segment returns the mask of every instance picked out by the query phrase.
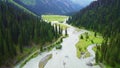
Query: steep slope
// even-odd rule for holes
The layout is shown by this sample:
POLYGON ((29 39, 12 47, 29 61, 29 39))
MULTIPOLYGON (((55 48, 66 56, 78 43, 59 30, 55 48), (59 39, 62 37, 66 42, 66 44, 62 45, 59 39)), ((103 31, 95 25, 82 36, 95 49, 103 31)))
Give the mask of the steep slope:
POLYGON ((77 4, 79 4, 85 7, 85 6, 89 5, 92 1, 96 1, 94 0, 70 0, 77 4))
POLYGON ((37 15, 46 14, 64 14, 78 11, 83 7, 81 6, 77 4, 76 4, 70 0, 28 0, 30 1, 24 0, 14 0, 15 2, 20 4, 21 5, 25 7, 31 11, 37 14, 37 15))
POLYGON ((19 7, 19 9, 24 10, 24 12, 30 13, 31 14, 35 16, 38 16, 36 14, 30 11, 24 7, 20 5, 12 0, 8 0, 9 2, 13 4, 17 7, 19 7))
POLYGON ((83 9, 79 12, 70 18, 69 19, 68 23, 69 23, 76 26, 81 27, 85 27, 85 28, 94 30, 94 31, 102 33, 102 34, 104 38, 104 40, 101 46, 97 47, 96 57, 96 61, 99 62, 101 62, 107 65, 110 65, 111 67, 112 68, 120 68, 120 51, 119 53, 120 49, 119 50, 120 46, 120 6, 119 8, 120 4, 120 0, 99 0, 92 2, 90 5, 83 9))
POLYGON ((25 57, 33 51, 40 48, 42 49, 46 43, 50 43, 54 40, 61 36, 62 35, 61 30, 61 28, 59 28, 59 32, 58 34, 58 29, 53 26, 49 23, 47 23, 43 21, 38 17, 26 12, 23 10, 17 7, 13 3, 9 3, 7 0, 5 3, 5 0, 0 0, 0 68, 13 68, 12 65, 15 64, 25 57), (34 43, 34 47, 33 45, 34 43), (38 44, 40 45, 37 45, 38 44))

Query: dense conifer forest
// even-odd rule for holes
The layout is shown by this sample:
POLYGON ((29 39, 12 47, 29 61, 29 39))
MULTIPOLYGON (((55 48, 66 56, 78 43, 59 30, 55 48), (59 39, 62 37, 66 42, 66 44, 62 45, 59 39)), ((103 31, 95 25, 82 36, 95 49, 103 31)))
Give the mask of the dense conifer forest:
POLYGON ((60 27, 56 25, 54 25, 54 26, 49 23, 47 23, 44 21, 42 21, 40 17, 34 16, 33 15, 26 12, 25 12, 12 4, 8 2, 3 2, 5 1, 0 0, 0 66, 4 64, 8 64, 9 63, 14 62, 13 59, 15 57, 19 54, 17 53, 23 53, 24 47, 32 47, 33 43, 36 44, 40 44, 38 45, 44 47, 44 44, 49 42, 53 42, 53 40, 54 40, 61 36, 62 32, 61 28, 60 27), (59 27, 59 31, 57 28, 59 27))
MULTIPOLYGON (((39 51, 43 51, 43 47, 46 48, 48 44, 52 43, 62 35, 62 29, 60 25, 56 24, 52 24, 48 22, 43 21, 39 16, 31 14, 24 10, 19 8, 20 7, 16 6, 12 3, 11 3, 7 0, 0 0, 0 68, 8 67, 10 68, 15 64, 18 62, 18 58, 23 55, 27 53, 24 52, 27 51, 26 48, 32 51, 32 50, 28 48, 33 48, 34 46, 38 47, 39 51)), ((96 55, 95 59, 98 64, 102 64, 101 63, 105 65, 109 68, 120 68, 120 25, 120 0, 95 0, 97 1, 93 1, 90 5, 85 8, 84 8, 78 12, 74 15, 70 17, 69 18, 67 22, 68 23, 74 26, 76 26, 80 28, 84 28, 89 30, 93 30, 95 33, 95 37, 99 37, 97 35, 98 33, 102 35, 104 40, 103 39, 102 44, 97 44, 96 51, 96 55)), ((66 36, 70 36, 69 35, 66 28, 64 31, 66 36)), ((21 60, 31 53, 31 52, 21 58, 19 60, 21 59, 21 60)), ((73 41, 75 39, 68 39, 66 40, 71 40, 73 41)), ((70 46, 67 47, 66 50, 69 49, 70 46)), ((62 45, 59 45, 60 48, 62 48, 62 45)), ((82 35, 81 38, 82 39, 83 39, 82 35)), ((61 39, 61 41, 65 41, 61 39)))
POLYGON ((97 63, 101 62, 107 65, 112 67, 113 68, 119 68, 120 66, 120 51, 119 53, 120 49, 120 0, 99 0, 92 2, 90 5, 83 9, 79 12, 68 19, 70 20, 67 22, 73 25, 82 28, 80 27, 85 27, 87 29, 93 30, 98 33, 101 33, 104 38, 104 40, 100 47, 99 45, 97 48, 96 57, 96 61, 97 63))

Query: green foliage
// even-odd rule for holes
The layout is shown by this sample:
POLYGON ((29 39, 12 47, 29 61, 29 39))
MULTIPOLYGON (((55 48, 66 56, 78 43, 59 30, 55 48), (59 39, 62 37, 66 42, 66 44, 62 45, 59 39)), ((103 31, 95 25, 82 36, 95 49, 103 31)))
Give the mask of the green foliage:
POLYGON ((89 38, 88 32, 87 31, 85 34, 86 42, 89 38))
MULTIPOLYGON (((98 33, 101 33, 104 38, 104 40, 101 46, 97 47, 96 58, 96 62, 102 62, 107 65, 111 66, 112 68, 116 67, 115 68, 119 65, 120 65, 120 59, 119 55, 120 57, 120 51, 119 53, 120 49, 119 50, 120 46, 120 37, 119 39, 120 35, 120 12, 119 14, 120 10, 119 8, 120 4, 120 0, 100 0, 96 1, 92 3, 87 7, 83 9, 78 13, 70 18, 69 19, 68 23, 72 23, 70 24, 80 27, 85 27, 85 28, 93 30, 98 33)), ((96 33, 94 36, 97 37, 98 37, 96 33)))
POLYGON ((97 37, 97 33, 95 31, 94 36, 97 37))
POLYGON ((62 48, 62 44, 61 46, 60 44, 56 46, 56 49, 61 49, 62 48))
POLYGON ((103 40, 102 36, 96 37, 94 36, 94 32, 90 31, 92 32, 88 32, 81 35, 82 37, 83 35, 83 39, 80 38, 79 42, 76 44, 77 52, 77 57, 80 58, 81 57, 81 53, 84 53, 88 51, 86 49, 89 45, 94 44, 101 44, 103 40), (86 36, 86 35, 90 37, 89 38, 88 37, 86 42, 86 36), (92 40, 92 41, 91 42, 91 40, 92 40), (94 42, 94 43, 93 44, 93 42, 94 42))
POLYGON ((60 24, 63 23, 68 17, 69 16, 56 15, 42 15, 42 19, 45 21, 47 21, 51 23, 53 21, 55 21, 53 22, 61 28, 61 29, 66 30, 64 29, 68 28, 68 26, 63 24, 60 24), (59 21, 60 23, 58 23, 59 21))
MULTIPOLYGON (((35 16, 38 16, 36 14, 30 11, 24 7, 20 5, 13 0, 8 0, 9 2, 13 4, 23 10, 25 10, 23 11, 31 14, 35 16)), ((25 0, 27 1, 29 0, 25 0)), ((6 1, 7 1, 7 0, 6 0, 6 1)))
MULTIPOLYGON (((61 33, 62 33, 61 27, 59 27, 60 31, 52 26, 51 23, 46 23, 48 22, 43 21, 38 17, 31 14, 25 12, 18 8, 13 4, 9 3, 8 1, 6 2, 0 1, 0 66, 4 64, 9 66, 8 61, 11 65, 13 62, 14 61, 10 61, 17 57, 19 54, 23 55, 21 54, 26 54, 24 50, 25 47, 32 47, 32 44, 37 44, 42 45, 39 47, 44 47, 44 44, 47 43, 51 42, 55 39, 56 39, 62 35, 61 33)), ((58 27, 57 25, 56 27, 58 27)), ((16 60, 17 62, 17 59, 16 60)))
POLYGON ((82 34, 80 38, 80 39, 84 39, 82 34))
POLYGON ((68 35, 67 30, 67 29, 66 27, 65 33, 66 37, 68 35))
POLYGON ((68 19, 68 16, 56 15, 42 15, 42 19, 45 20, 47 20, 49 22, 54 21, 58 21, 63 23, 64 22, 67 17, 68 19))

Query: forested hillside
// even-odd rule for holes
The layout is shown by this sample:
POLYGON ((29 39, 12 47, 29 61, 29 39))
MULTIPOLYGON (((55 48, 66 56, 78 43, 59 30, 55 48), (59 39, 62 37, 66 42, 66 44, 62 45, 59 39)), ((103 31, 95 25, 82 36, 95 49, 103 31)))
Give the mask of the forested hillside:
POLYGON ((17 55, 22 56, 23 52, 24 54, 24 47, 28 47, 29 48, 33 46, 34 43, 37 46, 38 43, 40 45, 37 47, 44 47, 44 44, 47 43, 51 42, 61 36, 62 32, 61 33, 61 29, 59 26, 59 30, 58 30, 56 25, 53 26, 49 23, 43 22, 45 21, 40 20, 40 18, 36 16, 36 17, 30 14, 25 12, 12 4, 8 2, 3 2, 5 1, 0 0, 0 68, 1 68, 1 65, 7 65, 7 67, 12 68, 8 65, 15 63, 16 63, 17 60, 18 59, 14 60, 17 55), (19 55, 20 53, 21 55, 19 55))
POLYGON ((70 18, 69 19, 68 23, 69 23, 75 26, 80 27, 84 27, 88 29, 93 30, 96 32, 98 32, 102 34, 104 38, 104 40, 102 44, 100 44, 102 45, 97 47, 96 57, 96 61, 97 63, 101 62, 108 66, 111 66, 111 68, 119 68, 120 66, 120 51, 119 53, 120 49, 120 0, 99 0, 92 2, 90 5, 83 9, 81 11, 74 15, 70 18))
POLYGON ((66 14, 75 12, 79 11, 82 7, 81 5, 75 3, 70 0, 12 0, 19 4, 23 6, 33 12, 37 14, 37 15, 46 14, 66 14))

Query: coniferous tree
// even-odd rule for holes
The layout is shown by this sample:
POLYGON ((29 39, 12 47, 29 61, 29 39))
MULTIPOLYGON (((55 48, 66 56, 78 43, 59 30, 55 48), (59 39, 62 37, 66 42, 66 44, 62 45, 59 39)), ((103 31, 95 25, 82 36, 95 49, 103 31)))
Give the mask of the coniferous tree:
POLYGON ((65 35, 67 36, 68 35, 67 31, 67 27, 65 30, 65 35))
POLYGON ((118 61, 120 61, 120 57, 117 56, 115 55, 119 55, 120 56, 120 53, 115 53, 120 51, 119 46, 120 48, 120 38, 117 37, 120 37, 120 15, 119 17, 120 13, 119 14, 120 10, 119 8, 120 4, 120 0, 98 0, 94 2, 90 4, 90 5, 83 9, 79 12, 76 14, 72 16, 73 17, 69 19, 68 23, 69 23, 75 26, 80 27, 85 27, 87 29, 94 30, 95 32, 94 36, 97 36, 97 33, 101 33, 104 39, 103 43, 97 48, 96 57, 96 61, 98 62, 102 62, 106 64, 111 66, 111 68, 118 68, 120 64, 118 61), (110 61, 113 60, 115 61, 110 61), (113 56, 114 55, 116 56, 113 56))
MULTIPOLYGON (((55 39, 56 39, 61 36, 59 33, 58 29, 57 28, 57 24, 55 27, 50 24, 51 23, 45 23, 47 22, 43 21, 38 17, 28 13, 15 6, 14 4, 8 2, 4 2, 1 0, 0 1, 0 68, 1 66, 1 65, 5 63, 8 60, 13 59, 17 56, 15 55, 19 55, 19 52, 24 53, 24 47, 29 46, 32 44, 30 43, 39 44, 40 44, 40 47, 44 47, 44 44, 50 42, 51 42, 55 39), (19 50, 18 48, 19 46, 19 50)), ((13 63, 12 61, 11 63, 13 63)), ((9 65, 8 63, 7 65, 9 65)))
POLYGON ((84 39, 83 36, 82 34, 80 38, 83 39, 84 39))

